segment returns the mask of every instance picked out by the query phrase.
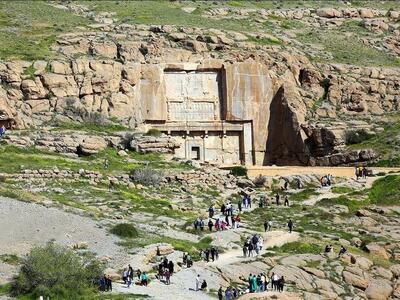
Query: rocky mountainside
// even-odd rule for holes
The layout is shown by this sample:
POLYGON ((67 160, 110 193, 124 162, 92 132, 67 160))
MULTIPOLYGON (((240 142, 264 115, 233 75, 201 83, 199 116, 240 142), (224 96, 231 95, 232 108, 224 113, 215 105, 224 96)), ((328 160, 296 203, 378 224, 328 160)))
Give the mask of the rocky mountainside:
MULTIPOLYGON (((84 256, 93 251, 107 267, 104 272, 115 280, 113 293, 100 294, 92 290, 85 299, 166 299, 215 299, 219 288, 233 287, 241 294, 239 299, 299 299, 392 300, 400 298, 400 242, 399 168, 376 168, 400 165, 400 118, 398 101, 400 94, 400 1, 54 1, 0 1, 0 125, 8 128, 0 139, 0 299, 9 299, 13 280, 30 249, 52 240, 84 256), (247 177, 244 166, 227 169, 216 163, 176 157, 190 128, 201 142, 216 140, 209 150, 217 152, 218 141, 225 155, 252 144, 251 153, 257 165, 297 165, 293 167, 252 167, 253 174, 263 169, 285 171, 288 175, 247 177), (248 293, 248 275, 261 273, 269 278, 275 273, 287 279, 283 294, 275 291, 248 293), (121 280, 122 271, 128 264, 149 274, 149 286, 132 285, 129 289, 121 280), (368 162, 368 178, 349 178, 354 167, 346 168, 327 184, 322 172, 330 172, 334 166, 352 166, 361 162, 368 162), (193 101, 171 119, 170 99, 177 90, 190 99, 206 95, 207 101, 193 101), (159 264, 164 256, 175 263, 175 271, 168 286, 156 278, 159 264), (251 257, 243 256, 243 243, 255 234, 264 241, 259 253, 251 257), (239 226, 235 227, 220 208, 231 203, 233 215, 240 217, 239 226), (201 250, 217 248, 220 256, 216 261, 204 261, 201 250), (197 274, 208 283, 208 291, 193 291, 197 274), (193 267, 187 267, 181 262, 184 252, 193 257, 193 267), (252 206, 238 208, 245 195, 251 197, 252 206), (204 230, 194 228, 194 221, 201 217, 206 223, 204 230), (216 220, 227 221, 227 230, 216 230, 216 220), (191 129, 184 114, 196 116, 191 129), (293 233, 288 230, 288 219, 294 221, 293 233), (239 132, 248 139, 230 139, 239 132), (271 229, 265 230, 265 221, 272 221, 271 229), (209 216, 210 206, 214 207, 215 215, 209 216), (348 250, 339 256, 341 245, 348 250), (170 128, 158 129, 169 121, 170 128), (214 224, 210 231, 207 225, 209 220, 214 224), (331 244, 333 251, 324 251, 331 244), (286 195, 289 203, 283 206, 286 195)), ((38 286, 35 292, 46 293, 47 286, 38 286)), ((27 300, 34 294, 30 289, 22 297, 27 300)))
MULTIPOLYGON (((389 116, 398 114, 399 80, 399 13, 394 4, 390 9, 353 7, 350 3, 341 3, 335 8, 270 8, 238 7, 227 5, 179 2, 168 4, 189 20, 210 20, 208 26, 181 26, 173 24, 150 25, 137 23, 136 18, 122 17, 122 11, 131 9, 133 13, 139 8, 132 4, 104 4, 93 2, 74 2, 63 1, 49 3, 49 8, 78 16, 90 21, 87 27, 78 27, 75 31, 59 34, 52 45, 52 59, 27 61, 4 61, 0 63, 0 103, 2 120, 12 120, 12 128, 21 129, 65 122, 89 122, 100 116, 134 129, 147 120, 162 120, 165 91, 163 80, 163 70, 176 68, 225 69, 228 75, 232 72, 266 76, 265 83, 259 84, 255 82, 238 89, 242 118, 251 118, 260 131, 256 133, 256 149, 269 153, 268 160, 259 163, 327 165, 337 165, 360 161, 374 160, 383 155, 370 150, 360 153, 345 150, 347 132, 366 131, 373 134, 381 131, 389 116), (261 113, 252 110, 253 101, 257 101, 261 113), (332 42, 341 44, 341 49, 335 48, 332 42)), ((228 84, 236 85, 240 79, 227 77, 228 84)))

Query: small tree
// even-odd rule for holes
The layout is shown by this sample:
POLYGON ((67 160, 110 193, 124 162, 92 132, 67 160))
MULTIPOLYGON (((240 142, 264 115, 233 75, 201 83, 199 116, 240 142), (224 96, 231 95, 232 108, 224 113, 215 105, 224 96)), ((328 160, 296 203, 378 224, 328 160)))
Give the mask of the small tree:
POLYGON ((121 223, 116 225, 109 231, 112 233, 118 236, 125 238, 133 238, 138 237, 138 232, 137 230, 132 224, 128 223, 121 223))
POLYGON ((33 248, 28 255, 23 261, 20 272, 16 277, 12 287, 12 291, 14 295, 29 295, 35 298, 41 296, 48 297, 52 299, 80 299, 83 295, 93 291, 94 284, 101 275, 104 267, 102 263, 95 259, 94 254, 89 254, 81 256, 70 249, 64 246, 57 245, 53 242, 49 242, 46 246, 33 248))

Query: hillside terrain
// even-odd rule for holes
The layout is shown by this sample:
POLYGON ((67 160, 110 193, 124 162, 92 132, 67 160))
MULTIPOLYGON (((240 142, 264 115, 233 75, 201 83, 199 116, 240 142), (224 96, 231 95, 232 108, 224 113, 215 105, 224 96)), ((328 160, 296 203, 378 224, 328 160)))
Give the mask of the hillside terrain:
MULTIPOLYGON (((235 288, 243 299, 400 299, 400 174, 393 168, 380 172, 374 167, 400 167, 400 1, 62 1, 0 1, 0 125, 7 128, 0 141, 0 299, 35 299, 38 293, 62 299, 78 297, 71 292, 34 286, 29 290, 16 292, 16 279, 31 249, 53 241, 84 257, 94 254, 104 265, 104 273, 114 279, 113 292, 99 292, 91 288, 81 299, 164 299, 167 295, 179 299, 218 299, 218 289, 235 288), (197 73, 216 74, 218 100, 210 127, 196 118, 190 127, 188 119, 173 120, 170 103, 171 91, 179 90, 189 95, 212 94, 213 87, 183 86, 177 74, 195 78, 197 73), (370 171, 367 177, 333 177, 330 185, 325 185, 321 174, 296 174, 295 167, 290 175, 248 178, 245 166, 231 167, 237 141, 228 139, 239 131, 245 139, 237 148, 254 147, 236 156, 257 165, 354 167, 365 165, 370 171), (215 161, 198 159, 179 156, 191 134, 199 134, 198 139, 227 139, 215 161), (285 278, 284 292, 268 291, 248 294, 248 275, 262 273, 270 278, 273 272, 285 278), (128 289, 122 281, 123 270, 128 266, 149 273, 149 286, 134 284, 128 289), (240 225, 237 229, 229 218, 228 229, 215 231, 216 220, 226 220, 220 208, 231 202, 234 216, 240 216, 240 225), (176 264, 169 286, 156 278, 158 266, 164 256, 176 264), (264 242, 257 256, 244 257, 242 245, 255 234, 264 242), (219 251, 218 261, 204 261, 200 251, 213 248, 219 251), (209 285, 205 291, 195 291, 197 275, 209 285), (245 196, 251 196, 253 206, 239 209, 245 196), (193 266, 186 267, 182 261, 185 252, 193 258, 193 266), (194 222, 199 218, 206 222, 204 230, 194 229, 194 222), (265 230, 265 221, 272 221, 272 228, 265 230), (293 233, 287 227, 289 219, 293 221, 293 233), (332 245, 333 252, 325 252, 326 245, 332 245), (214 207, 215 215, 209 216, 209 207, 214 207), (210 219, 213 225, 211 232, 206 225, 210 219), (341 245, 348 250, 339 256, 341 245), (285 195, 290 203, 284 206, 285 195)), ((197 113, 185 107, 184 114, 208 116, 203 104, 197 113)), ((213 144, 210 151, 219 152, 213 144)))

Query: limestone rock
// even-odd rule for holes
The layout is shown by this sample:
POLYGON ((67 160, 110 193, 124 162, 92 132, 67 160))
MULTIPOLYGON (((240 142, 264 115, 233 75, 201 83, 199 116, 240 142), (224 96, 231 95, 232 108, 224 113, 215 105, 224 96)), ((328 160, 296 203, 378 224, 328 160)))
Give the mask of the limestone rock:
POLYGON ((383 279, 372 279, 365 291, 366 296, 370 299, 377 300, 384 300, 388 299, 391 294, 393 290, 393 289, 389 280, 383 279))
POLYGON ((346 283, 350 284, 355 287, 362 289, 366 289, 369 285, 370 284, 370 280, 369 276, 365 272, 358 268, 352 267, 347 267, 345 271, 343 271, 343 277, 346 283))
POLYGON ((333 8, 322 8, 318 9, 317 12, 316 12, 318 16, 326 18, 335 18, 342 17, 342 13, 339 11, 333 8))
POLYGON ((130 147, 135 151, 141 153, 173 153, 176 148, 180 147, 172 137, 164 136, 157 137, 151 136, 135 136, 130 143, 130 147))
POLYGON ((387 260, 390 258, 388 253, 387 252, 383 247, 376 243, 371 243, 365 246, 368 252, 377 257, 387 260))

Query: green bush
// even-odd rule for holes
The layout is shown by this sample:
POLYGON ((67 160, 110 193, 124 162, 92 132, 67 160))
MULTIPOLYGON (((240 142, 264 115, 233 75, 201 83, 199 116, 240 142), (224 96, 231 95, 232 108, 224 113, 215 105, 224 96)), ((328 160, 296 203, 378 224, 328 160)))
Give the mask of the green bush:
POLYGON ((231 174, 235 176, 247 176, 247 168, 242 166, 235 166, 231 168, 231 174))
POLYGON ((161 136, 161 132, 157 129, 152 128, 154 129, 149 129, 145 135, 150 136, 158 137, 161 136))
POLYGON ((305 242, 295 241, 297 242, 292 242, 285 244, 284 245, 280 247, 275 247, 271 249, 275 251, 277 252, 293 254, 305 254, 307 253, 318 254, 322 252, 321 246, 316 244, 305 242))
POLYGON ((360 143, 367 140, 371 139, 374 135, 368 132, 364 129, 359 129, 357 130, 351 130, 346 132, 345 135, 345 141, 347 145, 359 144, 360 143))
POLYGON ((16 296, 26 295, 34 299, 40 296, 52 299, 82 299, 89 294, 93 294, 96 282, 103 272, 104 265, 95 259, 93 255, 89 254, 81 256, 66 247, 50 242, 46 246, 33 248, 27 256, 23 259, 21 268, 12 285, 12 294, 16 296))
POLYGON ((137 230, 132 224, 126 223, 120 223, 122 224, 118 224, 113 227, 110 232, 120 237, 127 238, 135 238, 139 235, 137 230))

